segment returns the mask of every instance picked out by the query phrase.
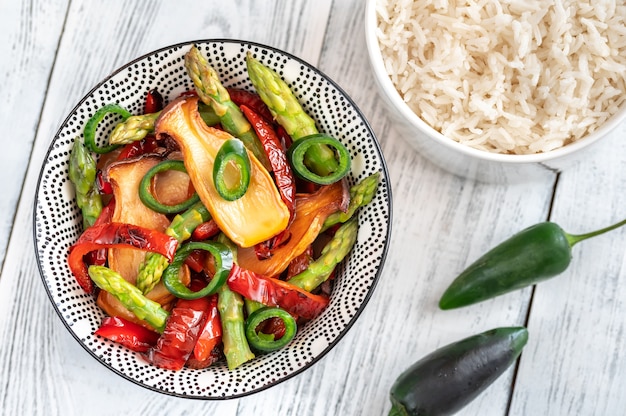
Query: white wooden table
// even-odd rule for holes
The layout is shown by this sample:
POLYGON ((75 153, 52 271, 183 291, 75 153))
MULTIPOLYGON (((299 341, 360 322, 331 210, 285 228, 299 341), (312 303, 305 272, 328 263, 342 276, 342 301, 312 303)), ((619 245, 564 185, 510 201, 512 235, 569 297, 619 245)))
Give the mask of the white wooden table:
POLYGON ((626 228, 577 245, 571 266, 564 274, 540 285, 467 308, 443 312, 436 307, 439 297, 456 273, 483 252, 526 226, 549 219, 573 233, 589 231, 617 221, 626 215, 626 125, 618 126, 597 156, 544 182, 508 186, 478 183, 446 173, 413 151, 399 136, 379 102, 368 65, 363 30, 364 1, 354 0, 212 1, 68 0, 0 1, 0 123, 2 127, 0 163, 0 403, 1 415, 118 415, 122 414, 213 415, 383 415, 389 411, 388 390, 395 377, 408 365, 439 346, 497 326, 526 325, 531 335, 518 366, 512 367, 483 394, 462 411, 462 415, 623 415, 626 411, 626 263, 624 259, 626 228), (57 316, 47 298, 35 262, 32 233, 32 207, 39 168, 51 139, 66 115, 86 92, 114 69, 146 52, 174 43, 207 38, 231 38, 249 40, 281 48, 316 65, 342 86, 367 116, 382 145, 391 176, 394 197, 393 236, 383 276, 360 319, 336 347, 309 370, 268 390, 237 400, 203 401, 174 398, 149 391, 121 378, 98 363, 74 341, 57 316))

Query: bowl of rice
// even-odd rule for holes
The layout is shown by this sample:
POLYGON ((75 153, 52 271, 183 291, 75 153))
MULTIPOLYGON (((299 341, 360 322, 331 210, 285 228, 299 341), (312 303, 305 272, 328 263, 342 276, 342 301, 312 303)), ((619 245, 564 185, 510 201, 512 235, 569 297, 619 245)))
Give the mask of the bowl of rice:
POLYGON ((488 182, 516 182, 542 178, 572 166, 593 155, 601 146, 595 145, 626 119, 626 4, 617 1, 519 0, 441 1, 436 0, 368 0, 366 8, 366 39, 370 61, 381 97, 402 136, 429 160, 456 174, 488 182))

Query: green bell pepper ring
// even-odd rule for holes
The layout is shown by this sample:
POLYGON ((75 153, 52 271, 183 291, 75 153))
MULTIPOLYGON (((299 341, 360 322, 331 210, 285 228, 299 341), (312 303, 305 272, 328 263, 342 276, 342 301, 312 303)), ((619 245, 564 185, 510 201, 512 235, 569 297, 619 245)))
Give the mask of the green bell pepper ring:
POLYGON ((216 293, 226 281, 233 264, 233 254, 227 246, 221 243, 215 242, 189 242, 178 249, 171 264, 166 268, 163 274, 163 282, 168 291, 179 298, 190 300, 196 299, 216 293), (179 279, 179 271, 184 262, 193 250, 204 250, 209 252, 214 256, 216 264, 216 270, 214 275, 210 282, 203 289, 194 292, 183 284, 179 279))
POLYGON ((351 164, 351 159, 348 149, 340 142, 336 139, 324 134, 313 134, 294 141, 290 148, 288 149, 287 154, 288 159, 295 173, 301 178, 320 185, 328 185, 336 182, 345 177, 350 170, 351 164), (313 172, 305 163, 305 156, 307 152, 312 146, 316 146, 321 144, 325 144, 335 149, 339 158, 338 163, 338 168, 333 172, 326 176, 321 176, 313 172))
POLYGON ((107 104, 99 109, 87 122, 84 129, 84 142, 86 147, 92 152, 99 154, 104 154, 116 149, 122 145, 110 145, 102 147, 98 147, 95 140, 96 131, 99 123, 110 113, 112 113, 120 115, 124 121, 129 118, 132 114, 122 107, 117 104, 107 104))
POLYGON ((242 197, 247 191, 250 181, 250 175, 251 169, 250 160, 243 142, 238 139, 234 138, 225 141, 217 152, 213 169, 213 178, 216 189, 220 196, 226 200, 233 201, 242 197), (238 170, 238 179, 237 183, 233 185, 227 184, 226 175, 226 168, 233 163, 238 170))
POLYGON ((200 200, 199 196, 196 192, 188 199, 178 204, 170 205, 166 205, 158 202, 151 192, 151 184, 152 178, 163 171, 174 170, 181 172, 187 172, 183 161, 177 160, 166 160, 161 162, 149 169, 140 182, 139 191, 140 200, 149 208, 157 212, 164 214, 175 214, 187 210, 200 200))
POLYGON ((571 249, 576 243, 619 227, 626 224, 626 219, 613 225, 587 234, 575 235, 568 234, 558 225, 552 222, 544 222, 529 227, 508 239, 482 256, 461 273, 449 286, 440 299, 439 307, 444 310, 462 307, 476 303, 519 289, 532 285, 557 275, 566 270, 571 261, 571 249))
POLYGON ((282 348, 288 344, 294 338, 297 331, 297 324, 295 318, 285 310, 278 307, 263 307, 256 310, 250 314, 247 320, 245 333, 249 343, 254 349, 264 352, 271 352, 282 348), (257 332, 257 327, 264 321, 271 318, 278 318, 282 320, 284 324, 285 330, 284 334, 280 338, 275 339, 274 334, 265 334, 261 332, 257 332))

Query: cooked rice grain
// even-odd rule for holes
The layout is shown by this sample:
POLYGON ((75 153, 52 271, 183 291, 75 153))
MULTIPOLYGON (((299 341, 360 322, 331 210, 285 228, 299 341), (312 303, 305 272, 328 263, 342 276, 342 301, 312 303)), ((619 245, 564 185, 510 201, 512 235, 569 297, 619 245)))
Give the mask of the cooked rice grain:
POLYGON ((529 154, 549 151, 577 140, 594 131, 616 112, 626 98, 626 5, 623 0, 599 0, 579 1, 557 0, 477 0, 471 1, 415 0, 377 0, 378 38, 386 69, 393 83, 411 109, 432 127, 448 137, 476 148, 498 153, 529 154))

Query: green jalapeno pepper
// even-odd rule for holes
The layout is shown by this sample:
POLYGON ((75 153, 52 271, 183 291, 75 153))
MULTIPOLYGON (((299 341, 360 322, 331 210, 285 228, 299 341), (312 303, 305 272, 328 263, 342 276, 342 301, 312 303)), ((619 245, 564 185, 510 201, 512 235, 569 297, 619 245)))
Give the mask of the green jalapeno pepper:
POLYGON ((314 134, 295 141, 288 150, 287 156, 294 171, 301 178, 320 185, 328 185, 336 182, 343 178, 350 171, 351 159, 348 149, 340 142, 336 139, 324 134, 314 134), (313 146, 318 146, 322 144, 327 145, 335 149, 339 158, 337 169, 325 176, 318 175, 310 169, 305 162, 305 156, 308 150, 313 146))
POLYGON ((274 351, 284 347, 294 338, 297 330, 297 324, 295 318, 285 310, 278 307, 263 307, 256 310, 249 315, 246 324, 246 337, 250 345, 255 349, 259 351, 268 352, 274 351), (277 318, 283 321, 285 333, 279 338, 275 338, 274 334, 266 334, 261 332, 257 332, 257 327, 263 322, 271 318, 277 318))
POLYGON ((429 415, 449 415, 457 412, 474 399, 488 387, 516 361, 527 342, 529 332, 523 327, 504 327, 490 330, 461 340, 440 348, 424 357, 405 370, 395 381, 390 390, 390 399, 393 404, 388 416, 429 415))
POLYGON ((153 177, 159 173, 169 170, 174 170, 186 173, 184 162, 180 160, 166 160, 157 164, 150 169, 148 171, 142 179, 139 188, 139 196, 144 205, 157 212, 164 214, 175 214, 187 210, 199 201, 199 196, 196 192, 188 199, 178 204, 170 205, 166 205, 158 202, 151 192, 151 182, 153 177))
POLYGON ((216 293, 226 281, 233 264, 233 256, 232 252, 226 245, 216 242, 191 242, 184 245, 178 249, 171 264, 166 268, 163 274, 163 282, 168 291, 179 298, 190 300, 199 298, 216 293), (216 271, 210 282, 202 289, 198 291, 193 291, 184 285, 179 278, 179 271, 184 262, 193 250, 203 250, 208 251, 214 256, 216 264, 216 271))
POLYGON ((99 154, 104 154, 116 149, 122 145, 110 145, 102 147, 98 147, 95 140, 96 131, 99 123, 110 113, 119 114, 124 121, 129 118, 132 114, 122 107, 116 104, 109 104, 100 108, 87 122, 84 129, 84 142, 86 147, 92 152, 99 154))
POLYGON ((233 138, 225 141, 217 152, 213 169, 213 178, 216 189, 220 196, 226 200, 231 201, 237 200, 243 196, 247 190, 250 182, 250 173, 251 169, 250 160, 245 147, 241 140, 233 138), (234 163, 239 172, 239 177, 237 183, 231 186, 227 183, 225 171, 229 163, 234 163))
POLYGON ((444 310, 466 306, 501 295, 508 292, 529 286, 557 275, 566 270, 571 261, 571 249, 576 243, 619 227, 626 224, 626 219, 616 224, 590 233, 579 235, 568 234, 558 225, 552 222, 544 222, 531 226, 508 239, 482 256, 461 273, 446 290, 440 299, 439 307, 444 310))

